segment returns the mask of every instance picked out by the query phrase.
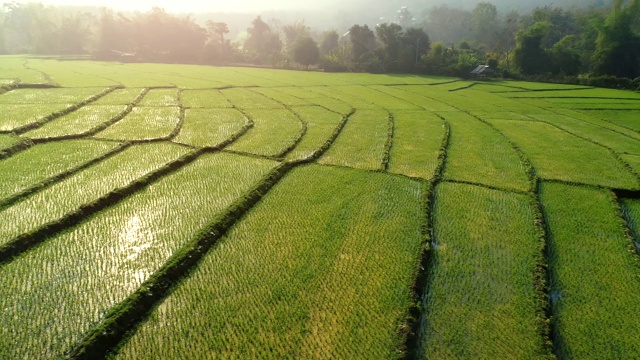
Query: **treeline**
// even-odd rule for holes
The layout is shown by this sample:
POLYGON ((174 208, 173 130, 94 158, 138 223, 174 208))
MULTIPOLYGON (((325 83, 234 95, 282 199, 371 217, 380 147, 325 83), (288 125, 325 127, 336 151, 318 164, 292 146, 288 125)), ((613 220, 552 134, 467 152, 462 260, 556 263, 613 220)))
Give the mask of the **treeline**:
POLYGON ((228 39, 229 28, 223 19, 212 19, 203 24, 197 23, 190 15, 175 15, 158 8, 143 13, 123 14, 103 7, 96 13, 78 11, 66 12, 38 4, 5 3, 0 14, 0 53, 61 54, 92 54, 96 59, 126 61, 213 64, 250 64, 286 68, 306 68, 315 67, 330 71, 407 72, 466 77, 478 64, 488 64, 499 75, 560 81, 590 83, 603 86, 632 87, 637 85, 632 80, 640 77, 640 0, 615 0, 610 8, 575 8, 541 7, 526 15, 513 11, 501 14, 493 3, 481 2, 473 10, 464 10, 443 5, 430 8, 416 18, 406 6, 398 10, 395 17, 375 26, 355 24, 348 29, 316 32, 301 21, 285 25, 256 16, 241 39, 228 39))

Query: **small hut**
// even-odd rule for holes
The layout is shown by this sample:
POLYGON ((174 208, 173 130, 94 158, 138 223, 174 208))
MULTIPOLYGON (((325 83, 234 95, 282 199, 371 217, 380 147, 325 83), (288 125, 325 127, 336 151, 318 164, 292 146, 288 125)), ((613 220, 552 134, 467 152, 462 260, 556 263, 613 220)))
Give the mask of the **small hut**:
POLYGON ((478 65, 475 69, 470 72, 470 74, 476 77, 485 77, 490 75, 494 72, 493 71, 488 65, 478 65))

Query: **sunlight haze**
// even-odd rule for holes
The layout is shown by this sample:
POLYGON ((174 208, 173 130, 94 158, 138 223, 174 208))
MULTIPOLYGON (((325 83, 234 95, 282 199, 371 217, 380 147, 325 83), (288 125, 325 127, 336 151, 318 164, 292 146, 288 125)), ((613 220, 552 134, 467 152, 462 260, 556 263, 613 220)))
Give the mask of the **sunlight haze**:
MULTIPOLYGON (((252 0, 222 0, 206 1, 184 0, 180 1, 166 0, 137 0, 133 1, 121 0, 110 0, 106 6, 104 1, 92 0, 44 0, 40 1, 16 1, 20 3, 38 2, 47 5, 97 6, 98 7, 109 7, 117 10, 136 11, 146 11, 155 6, 163 8, 168 11, 173 12, 185 12, 189 13, 214 11, 217 12, 250 12, 272 10, 311 8, 317 8, 321 5, 314 4, 308 5, 296 0, 272 0, 268 1, 252 0)), ((324 2, 322 6, 328 6, 324 2)))

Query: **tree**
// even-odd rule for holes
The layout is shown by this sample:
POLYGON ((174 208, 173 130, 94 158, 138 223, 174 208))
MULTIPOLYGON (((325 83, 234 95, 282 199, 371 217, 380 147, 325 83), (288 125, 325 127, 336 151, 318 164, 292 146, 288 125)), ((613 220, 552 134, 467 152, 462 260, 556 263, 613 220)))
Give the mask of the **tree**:
POLYGON ((356 63, 361 62, 366 55, 370 55, 375 48, 375 35, 373 31, 369 29, 367 25, 362 26, 358 25, 355 25, 350 28, 349 33, 353 58, 356 63))
POLYGON ((496 6, 487 2, 479 2, 472 12, 472 19, 474 40, 487 45, 493 50, 497 44, 495 40, 496 39, 495 35, 498 30, 498 14, 496 6))
POLYGON ((613 8, 606 20, 605 24, 601 28, 596 43, 596 51, 594 57, 595 69, 595 73, 601 75, 611 75, 619 77, 635 78, 640 76, 640 35, 633 32, 632 27, 635 21, 638 21, 638 17, 640 13, 640 0, 634 0, 624 7, 622 0, 615 0, 613 8))
POLYGON ((66 16, 62 19, 62 24, 60 28, 60 38, 61 44, 60 48, 62 54, 80 54, 84 53, 91 33, 89 26, 90 23, 94 22, 94 17, 88 13, 81 14, 73 14, 66 16))
POLYGON ((227 24, 223 22, 216 22, 209 20, 206 22, 207 30, 210 41, 216 39, 214 40, 220 44, 222 44, 225 42, 224 35, 229 33, 229 29, 227 24))
POLYGON ((420 28, 408 28, 403 35, 402 40, 405 45, 405 48, 410 50, 407 54, 411 56, 411 57, 404 60, 404 68, 409 70, 408 64, 412 64, 413 69, 418 66, 419 62, 423 55, 427 54, 430 48, 430 39, 426 32, 420 28))
POLYGON ((294 61, 300 64, 305 66, 308 71, 310 65, 317 64, 319 60, 320 54, 319 49, 317 44, 309 35, 304 35, 297 38, 293 46, 293 51, 294 61))
POLYGON ((526 29, 519 31, 517 35, 517 45, 514 58, 516 64, 524 75, 530 75, 544 73, 548 71, 549 58, 547 54, 541 46, 542 40, 551 25, 548 21, 542 21, 535 24, 526 29))
POLYGON ((409 9, 405 6, 402 6, 397 12, 396 17, 399 25, 403 28, 407 28, 411 26, 415 20, 409 9))
POLYGON ((259 63, 271 62, 272 64, 276 62, 278 55, 282 49, 282 43, 278 34, 272 31, 270 27, 259 16, 252 21, 252 27, 247 29, 249 36, 244 44, 244 49, 252 55, 252 61, 259 63))
POLYGON ((332 31, 327 31, 323 33, 323 37, 319 47, 320 53, 322 56, 331 55, 334 51, 338 49, 339 45, 339 39, 340 37, 336 30, 330 30, 332 31))
POLYGON ((573 76, 577 75, 580 71, 581 65, 580 54, 576 48, 576 37, 573 35, 568 35, 557 43, 548 51, 551 62, 551 71, 555 74, 563 74, 573 76))
POLYGON ((382 42, 383 46, 379 50, 380 56, 383 60, 385 67, 393 71, 398 69, 398 58, 401 47, 403 34, 401 25, 393 23, 389 24, 385 23, 377 26, 375 30, 378 39, 382 42))

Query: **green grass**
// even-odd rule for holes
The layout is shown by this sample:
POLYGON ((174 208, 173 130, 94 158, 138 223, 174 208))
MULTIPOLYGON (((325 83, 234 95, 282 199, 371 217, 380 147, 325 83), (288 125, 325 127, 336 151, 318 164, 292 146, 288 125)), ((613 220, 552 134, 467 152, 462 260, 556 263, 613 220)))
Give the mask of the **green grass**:
POLYGON ((118 359, 137 359, 143 357, 189 358, 305 358, 396 359, 402 342, 398 332, 410 303, 409 290, 421 243, 421 224, 424 218, 420 202, 421 183, 388 175, 312 165, 295 170, 270 191, 266 198, 206 256, 196 271, 162 303, 123 348, 118 359), (176 334, 181 334, 182 340, 176 340, 176 334))
POLYGON ((149 91, 138 105, 140 106, 157 107, 168 106, 172 107, 179 106, 180 104, 178 96, 178 89, 153 89, 149 91))
POLYGON ((330 110, 346 115, 350 113, 354 107, 346 102, 330 97, 328 97, 312 91, 308 88, 285 87, 275 89, 275 90, 284 94, 298 98, 307 101, 312 104, 324 107, 330 110))
POLYGON ((0 295, 0 357, 10 359, 21 357, 32 358, 58 358, 76 342, 112 307, 136 289, 177 250, 195 236, 209 222, 263 177, 276 163, 270 161, 240 157, 228 154, 205 155, 179 171, 156 182, 134 195, 97 215, 86 222, 55 237, 10 263, 0 267, 0 278, 4 280, 0 295))
POLYGON ((93 105, 128 105, 132 103, 141 93, 143 89, 137 88, 128 88, 126 89, 118 89, 102 97, 96 101, 91 104, 93 105))
MULTIPOLYGON (((333 88, 334 91, 338 91, 341 94, 346 94, 349 96, 353 96, 370 102, 376 106, 391 110, 422 110, 422 107, 400 98, 397 98, 390 96, 374 87, 353 85, 351 86, 344 86, 333 88)), ((340 95, 339 98, 341 99, 344 97, 340 95)))
POLYGON ((304 159, 310 156, 316 151, 320 149, 331 137, 343 118, 342 115, 330 111, 324 108, 316 106, 297 106, 292 108, 301 118, 307 125, 307 130, 300 142, 286 157, 287 160, 299 160, 304 159))
POLYGON ((469 115, 461 112, 440 113, 451 126, 450 140, 444 172, 444 179, 469 182, 487 185, 495 187, 522 191, 526 191, 531 187, 526 172, 526 168, 511 145, 506 138, 492 128, 469 115))
POLYGON ((344 102, 357 109, 379 109, 383 107, 376 102, 376 98, 384 97, 384 94, 379 94, 374 98, 367 98, 359 95, 357 89, 362 87, 352 87, 350 92, 348 87, 331 87, 322 86, 318 87, 313 87, 308 89, 324 97, 344 102))
POLYGON ((637 261, 627 248, 628 243, 617 208, 609 191, 554 183, 544 183, 541 196, 547 224, 550 230, 549 245, 550 285, 556 338, 555 343, 556 352, 559 358, 591 359, 640 358, 640 344, 634 334, 640 333, 640 291, 640 280, 637 261))
POLYGON ((82 73, 78 72, 78 65, 79 61, 62 61, 31 58, 27 60, 28 67, 47 74, 53 83, 67 87, 91 87, 102 86, 107 87, 120 84, 116 81, 109 79, 96 72, 88 73, 82 73))
POLYGON ((231 105, 224 95, 218 90, 184 90, 181 95, 183 106, 187 108, 230 108, 231 105))
POLYGON ((95 136, 103 139, 126 140, 142 140, 159 139, 169 136, 175 129, 179 121, 180 111, 179 107, 135 107, 130 114, 123 119, 95 136))
POLYGON ((580 119, 563 115, 555 114, 550 115, 533 115, 535 119, 555 125, 573 134, 590 140, 594 142, 610 148, 619 153, 625 153, 640 154, 640 141, 618 133, 606 128, 601 127, 580 119))
POLYGON ((186 110, 184 123, 179 134, 174 140, 175 142, 198 147, 213 147, 222 142, 241 130, 247 121, 243 114, 236 110, 232 109, 205 109, 198 108, 186 110))
POLYGON ((568 91, 564 90, 560 91, 556 90, 524 92, 519 92, 504 94, 504 96, 515 98, 528 98, 555 99, 559 98, 590 99, 606 98, 611 99, 636 99, 640 100, 640 94, 632 91, 600 88, 587 88, 582 90, 568 91))
POLYGON ((591 110, 583 112, 593 117, 601 119, 632 130, 636 132, 640 132, 640 121, 638 117, 638 111, 620 110, 591 110))
POLYGON ((0 95, 0 104, 3 107, 10 104, 17 105, 21 104, 25 105, 44 105, 61 104, 78 103, 102 92, 105 88, 55 88, 51 89, 16 89, 0 95))
POLYGON ((454 108, 439 101, 426 97, 434 91, 437 91, 427 86, 415 87, 410 88, 420 89, 420 92, 406 91, 409 87, 401 86, 370 86, 372 88, 389 95, 394 99, 396 99, 411 103, 423 109, 431 111, 455 111, 454 108))
POLYGON ((277 88, 256 88, 251 90, 253 91, 273 99, 279 102, 288 106, 301 106, 312 105, 309 101, 299 97, 282 92, 277 88))
POLYGON ((388 172, 426 179, 431 179, 438 164, 438 157, 445 132, 445 126, 443 121, 432 113, 424 111, 394 111, 394 133, 393 146, 390 153, 388 172))
POLYGON ((536 295, 532 284, 539 247, 534 224, 535 215, 527 196, 469 185, 443 182, 436 189, 434 225, 433 265, 429 274, 428 290, 424 304, 426 311, 423 357, 429 359, 528 359, 541 358, 545 355, 542 337, 536 323, 536 295))
POLYGON ((36 145, 29 149, 16 154, 8 159, 0 160, 0 200, 26 189, 42 181, 78 166, 104 154, 118 146, 120 144, 85 140, 66 141, 36 145))
POLYGON ((622 163, 617 159, 605 148, 579 138, 545 123, 513 121, 489 120, 499 129, 516 143, 529 158, 538 175, 544 179, 564 181, 609 187, 628 189, 640 189, 638 179, 624 167, 622 163))
POLYGON ((23 233, 29 232, 50 222, 61 218, 84 204, 88 204, 116 189, 124 187, 137 179, 186 153, 186 149, 175 145, 165 144, 148 144, 134 146, 68 178, 46 189, 24 198, 11 206, 0 211, 0 217, 4 219, 0 226, 0 246, 23 233), (33 209, 42 209, 34 212, 33 209))
POLYGON ((0 131, 11 131, 23 126, 35 123, 55 113, 65 110, 71 106, 71 104, 45 104, 31 105, 21 104, 17 105, 1 104, 0 107, 0 131))
POLYGON ((385 146, 388 140, 389 128, 389 112, 382 110, 366 109, 357 111, 348 121, 333 145, 329 149, 318 161, 322 164, 336 165, 371 170, 379 170, 383 169, 383 162, 386 150, 385 146))
POLYGON ((249 89, 234 88, 222 90, 223 95, 235 106, 241 109, 282 109, 283 105, 277 101, 255 92, 254 92, 249 89))
POLYGON ((636 254, 640 255, 640 200, 636 199, 623 199, 622 201, 623 209, 628 225, 633 235, 634 246, 636 254))
POLYGON ((228 148, 232 150, 268 156, 279 156, 291 146, 293 145, 300 136, 302 125, 300 121, 291 111, 283 109, 254 109, 246 111, 248 115, 255 124, 253 128, 228 148))
POLYGON ((126 109, 126 105, 88 105, 46 124, 41 127, 23 134, 24 137, 33 138, 41 138, 56 137, 68 135, 78 135, 89 131, 105 123, 123 113, 126 109))
POLYGON ((21 142, 23 140, 18 137, 13 135, 5 134, 0 134, 0 153, 4 150, 9 148, 21 142))
POLYGON ((640 155, 621 155, 621 157, 626 163, 630 165, 633 170, 637 173, 640 174, 640 155))

